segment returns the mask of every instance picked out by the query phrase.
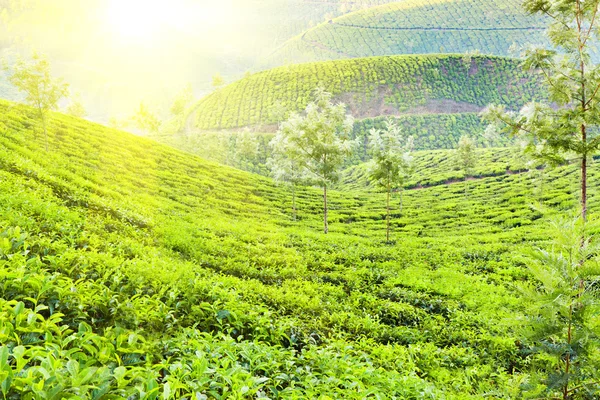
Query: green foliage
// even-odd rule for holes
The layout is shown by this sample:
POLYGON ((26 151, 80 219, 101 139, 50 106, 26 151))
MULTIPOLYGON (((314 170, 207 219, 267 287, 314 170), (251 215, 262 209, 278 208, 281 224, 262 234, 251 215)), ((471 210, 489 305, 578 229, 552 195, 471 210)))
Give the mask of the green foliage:
MULTIPOLYGON (((405 115, 401 117, 380 117, 355 121, 353 130, 352 137, 359 145, 355 147, 352 154, 345 159, 344 166, 348 167, 368 161, 371 157, 368 153, 368 136, 371 129, 385 130, 385 124, 387 120, 391 119, 401 127, 406 136, 414 137, 414 150, 452 149, 457 147, 459 139, 462 135, 469 135, 477 140, 478 146, 483 147, 489 143, 485 137, 481 135, 486 126, 477 114, 473 113, 454 114, 405 115)), ((274 138, 274 133, 254 132, 249 133, 244 130, 239 131, 200 131, 168 135, 160 135, 152 138, 158 141, 187 152, 199 155, 200 157, 266 176, 270 176, 273 165, 267 165, 266 160, 275 157, 273 148, 269 146, 269 142, 274 138), (239 136, 252 134, 258 143, 258 153, 255 159, 237 160, 239 136)), ((500 136, 494 144, 498 146, 511 144, 512 140, 505 136, 500 136)))
MULTIPOLYGON (((320 84, 338 100, 346 103, 350 112, 356 119, 391 115, 421 113, 456 113, 459 120, 463 112, 479 112, 489 103, 505 104, 509 109, 517 109, 531 100, 545 97, 539 90, 539 78, 536 74, 521 72, 518 60, 485 56, 473 56, 466 60, 460 55, 430 55, 426 56, 402 56, 356 59, 288 66, 257 73, 231 84, 201 100, 196 110, 196 126, 201 129, 217 129, 274 124, 281 122, 277 113, 272 113, 275 105, 290 112, 303 112, 310 101, 312 90, 320 84)), ((444 115, 445 122, 451 117, 444 115)))
POLYGON ((12 85, 26 94, 25 101, 37 110, 41 117, 46 115, 48 111, 56 109, 60 100, 68 94, 68 86, 60 79, 51 77, 50 65, 48 61, 44 56, 37 54, 33 54, 31 62, 23 60, 18 60, 14 66, 10 69, 11 73, 9 79, 12 85))
POLYGON ((405 138, 402 133, 398 125, 395 124, 393 120, 387 120, 386 131, 380 131, 375 129, 371 130, 369 138, 369 152, 372 157, 370 165, 370 176, 373 183, 380 188, 388 192, 403 186, 411 173, 412 157, 410 153, 412 150, 412 137, 405 138))
POLYGON ((328 233, 328 220, 327 187, 338 181, 340 170, 346 156, 351 154, 354 143, 350 139, 354 121, 351 115, 346 114, 346 107, 343 103, 333 104, 331 100, 331 94, 325 91, 321 86, 314 91, 315 101, 308 104, 304 116, 294 113, 282 124, 278 134, 278 141, 285 146, 285 159, 297 164, 292 167, 299 166, 305 179, 313 182, 323 187, 324 207, 324 232, 328 233))
POLYGON ((34 53, 31 62, 19 59, 10 70, 9 80, 11 84, 26 95, 25 102, 36 109, 38 118, 42 121, 44 136, 47 141, 47 129, 46 124, 49 111, 56 109, 60 100, 68 94, 68 85, 61 80, 51 76, 50 65, 48 61, 44 56, 34 53))
POLYGON ((304 159, 304 155, 296 151, 294 144, 290 143, 291 137, 280 130, 277 135, 273 138, 269 144, 272 154, 267 161, 272 177, 278 182, 286 183, 290 186, 292 194, 292 208, 294 222, 297 218, 296 201, 296 186, 307 182, 307 175, 303 165, 304 159))
POLYGON ((135 113, 131 118, 132 121, 137 129, 147 134, 157 134, 161 126, 161 122, 157 115, 152 111, 142 102, 139 106, 135 113))
MULTIPOLYGON (((514 344, 518 336, 503 322, 523 313, 523 303, 513 284, 530 278, 517 254, 531 242, 547 241, 547 227, 539 212, 530 207, 532 183, 525 174, 505 174, 511 159, 511 149, 484 149, 475 173, 503 170, 503 175, 485 175, 473 181, 470 198, 464 199, 461 186, 449 182, 404 192, 407 214, 392 210, 396 245, 383 245, 384 194, 365 191, 332 190, 328 193, 331 225, 327 236, 315 232, 321 224, 320 207, 322 192, 308 186, 297 189, 299 220, 292 224, 288 215, 289 194, 269 179, 212 163, 146 139, 52 112, 47 137, 55 152, 44 153, 42 139, 32 135, 38 122, 32 109, 0 101, 0 346, 8 347, 8 363, 14 378, 7 386, 11 398, 46 398, 62 384, 63 397, 94 398, 94 390, 105 390, 105 398, 235 398, 366 398, 445 399, 518 398, 519 384, 529 378, 530 357, 514 344), (61 375, 48 380, 39 367, 61 375), (98 372, 87 380, 88 368, 98 372)), ((548 172, 545 200, 562 213, 573 209, 573 166, 565 165, 548 172)), ((433 182, 453 173, 449 151, 415 153, 415 173, 409 182, 433 182)), ((1 381, 10 374, 2 363, 1 381)))
POLYGON ((459 141, 458 146, 455 153, 455 161, 457 164, 464 172, 465 179, 470 175, 472 171, 475 167, 477 163, 476 150, 476 146, 475 142, 471 137, 467 136, 462 136, 459 141))
POLYGON ((550 18, 548 36, 552 49, 531 47, 525 51, 524 69, 537 71, 543 77, 543 81, 548 90, 550 103, 530 102, 517 113, 506 111, 505 107, 497 105, 489 107, 484 114, 487 120, 513 134, 521 136, 528 140, 530 148, 541 147, 535 154, 551 164, 564 163, 570 155, 574 155, 579 159, 581 167, 581 210, 584 221, 587 213, 587 167, 588 159, 600 150, 600 139, 597 135, 596 129, 600 121, 600 66, 592 61, 592 57, 598 54, 599 47, 596 32, 598 28, 597 16, 600 3, 596 0, 583 2, 579 0, 566 4, 543 0, 529 0, 524 2, 524 8, 528 13, 544 15, 550 18))
POLYGON ((401 130, 392 120, 388 120, 386 124, 386 131, 380 131, 372 128, 369 138, 369 152, 372 157, 369 167, 369 175, 370 179, 379 189, 383 189, 387 193, 386 202, 386 240, 390 242, 390 197, 392 190, 401 189, 412 172, 412 157, 410 153, 412 150, 412 137, 403 138, 401 130))
MULTIPOLYGON (((459 114, 437 114, 415 115, 405 115, 397 117, 392 117, 396 123, 400 125, 405 135, 413 137, 415 150, 453 149, 457 147, 460 137, 464 135, 470 135, 482 148, 486 143, 486 138, 482 135, 485 131, 486 125, 476 113, 461 113, 459 114)), ((356 121, 354 129, 354 137, 368 144, 368 134, 371 129, 384 129, 386 121, 391 117, 378 117, 356 121)), ((354 158, 365 162, 369 157, 365 149, 359 149, 354 158)), ((511 144, 510 137, 501 137, 495 147, 511 144)))
POLYGON ((522 322, 526 340, 521 344, 527 352, 533 354, 532 367, 534 371, 533 379, 527 382, 524 389, 533 395, 548 398, 579 399, 590 399, 600 396, 600 383, 597 379, 599 370, 596 358, 600 352, 599 316, 600 310, 600 295, 596 286, 600 276, 600 265, 598 261, 598 240, 587 236, 584 222, 579 218, 572 220, 560 220, 554 223, 553 232, 556 237, 550 249, 533 252, 526 262, 534 280, 531 284, 523 288, 524 300, 528 310, 527 316, 522 322))
POLYGON ((193 100, 193 90, 191 84, 188 84, 176 97, 172 105, 170 111, 173 117, 179 117, 183 115, 187 110, 193 100))
POLYGON ((505 56, 511 55, 511 49, 533 43, 545 43, 544 31, 548 21, 544 16, 530 15, 523 11, 520 0, 435 0, 409 0, 364 9, 326 22, 287 42, 266 61, 272 65, 278 64, 283 60, 300 62, 400 54, 463 53, 476 52, 505 56))
POLYGON ((212 78, 212 86, 214 89, 218 89, 222 87, 225 83, 225 81, 223 77, 219 74, 217 72, 212 78))
POLYGON ((66 110, 66 114, 79 118, 84 118, 87 114, 87 110, 86 112, 85 108, 79 99, 75 99, 67 106, 66 110))

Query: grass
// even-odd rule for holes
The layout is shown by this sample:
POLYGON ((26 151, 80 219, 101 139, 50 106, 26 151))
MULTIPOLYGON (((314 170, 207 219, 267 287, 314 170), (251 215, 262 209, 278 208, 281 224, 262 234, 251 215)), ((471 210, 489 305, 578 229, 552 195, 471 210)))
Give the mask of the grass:
MULTIPOLYGON (((527 373, 527 349, 518 348, 511 320, 524 310, 513 285, 528 278, 521 260, 515 256, 521 248, 546 240, 545 218, 529 204, 538 201, 528 174, 500 175, 471 181, 467 197, 461 183, 405 191, 402 212, 394 204, 394 244, 384 244, 384 195, 363 190, 331 192, 331 235, 321 235, 319 190, 308 188, 299 191, 299 222, 292 222, 288 191, 263 177, 216 164, 133 135, 55 113, 49 129, 50 151, 45 153, 39 125, 28 108, 0 101, 0 361, 0 390, 7 399, 48 397, 111 398, 336 398, 477 399, 487 395, 510 399, 527 373)), ((550 171, 543 199, 556 210, 567 212, 576 204, 573 167, 567 166, 550 171)), ((423 153, 415 179, 443 179, 445 152, 423 153)), ((593 168, 590 204, 595 210, 598 191, 593 168)), ((508 150, 501 150, 494 164, 505 165, 508 150)), ((489 150, 485 159, 492 169, 495 151, 489 150)))

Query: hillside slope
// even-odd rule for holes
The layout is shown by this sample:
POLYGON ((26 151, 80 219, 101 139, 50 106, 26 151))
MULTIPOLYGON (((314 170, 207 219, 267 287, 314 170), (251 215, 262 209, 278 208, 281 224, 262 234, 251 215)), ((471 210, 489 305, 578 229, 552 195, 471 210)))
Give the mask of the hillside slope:
MULTIPOLYGON (((527 368, 527 350, 517 347, 509 324, 498 324, 519 314, 522 308, 510 283, 527 276, 514 256, 524 241, 544 240, 546 233, 538 212, 530 208, 530 181, 521 175, 488 178, 473 183, 469 198, 464 196, 462 185, 443 185, 406 193, 403 212, 394 212, 394 245, 384 244, 384 195, 369 193, 331 193, 331 235, 320 235, 320 191, 307 188, 299 192, 300 222, 291 221, 288 192, 265 178, 224 167, 132 135, 55 113, 49 127, 50 152, 45 152, 39 126, 29 109, 0 101, 0 338, 1 370, 14 378, 1 388, 10 399, 37 395, 128 398, 134 396, 169 399, 196 398, 335 398, 478 399, 491 394, 509 399, 527 368)), ((577 202, 572 197, 572 168, 556 169, 546 192, 559 208, 567 210, 577 202)), ((598 187, 592 186, 590 203, 595 207, 598 187)))
POLYGON ((544 31, 548 22, 543 17, 526 15, 519 0, 406 0, 358 11, 326 22, 290 40, 264 61, 266 65, 280 65, 285 62, 304 62, 359 57, 402 54, 448 53, 462 53, 478 51, 484 54, 511 56, 511 49, 532 43, 545 44, 544 31))
POLYGON ((467 57, 458 55, 429 55, 425 56, 401 56, 368 58, 305 64, 278 68, 255 74, 231 84, 201 100, 196 109, 197 127, 201 129, 215 129, 274 124, 279 116, 277 110, 302 111, 312 99, 313 90, 319 85, 334 94, 336 100, 346 103, 351 114, 357 119, 390 115, 456 114, 475 113, 492 102, 505 104, 511 108, 517 108, 539 95, 538 79, 536 75, 523 72, 515 59, 480 56, 467 57))

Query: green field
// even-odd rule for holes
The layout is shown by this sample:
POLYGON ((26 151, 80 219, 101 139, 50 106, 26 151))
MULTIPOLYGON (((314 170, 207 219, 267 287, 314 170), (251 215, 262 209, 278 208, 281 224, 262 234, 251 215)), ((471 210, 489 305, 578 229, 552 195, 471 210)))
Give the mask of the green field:
POLYGON ((477 112, 490 103, 504 104, 515 110, 532 99, 541 97, 538 75, 522 72, 517 60, 499 57, 448 55, 429 55, 425 56, 408 56, 378 57, 305 64, 277 68, 252 75, 236 82, 202 99, 196 109, 196 124, 199 129, 217 129, 276 124, 278 115, 274 111, 278 107, 289 112, 301 112, 312 98, 312 91, 321 84, 339 100, 346 104, 350 113, 357 119, 402 114, 408 115, 477 112))
POLYGON ((548 21, 541 17, 527 15, 522 9, 520 0, 408 0, 374 7, 354 12, 321 24, 288 41, 265 61, 265 65, 279 65, 283 62, 303 62, 360 57, 401 54, 454 53, 478 52, 504 56, 513 55, 510 49, 532 43, 546 44, 544 33, 548 21))
MULTIPOLYGON (((563 213, 577 205, 575 168, 567 166, 548 171, 542 195, 528 173, 501 173, 513 167, 510 150, 481 150, 481 178, 469 181, 469 195, 465 195, 460 173, 447 174, 452 153, 445 151, 419 153, 413 185, 419 189, 404 192, 402 212, 394 197, 393 244, 385 244, 384 195, 365 190, 359 167, 344 183, 347 189, 331 193, 331 234, 321 235, 320 192, 308 187, 299 193, 299 222, 292 222, 288 191, 268 179, 217 164, 129 134, 54 113, 49 130, 49 152, 45 152, 40 128, 28 108, 0 101, 0 377, 2 394, 8 399, 35 398, 51 393, 56 398, 274 398, 346 398, 458 399, 513 398, 528 373, 528 348, 520 346, 512 323, 525 309, 513 284, 528 279, 519 251, 547 240, 546 217, 530 205, 542 202, 563 213)), ((591 170, 590 205, 597 211, 598 168, 591 170)))

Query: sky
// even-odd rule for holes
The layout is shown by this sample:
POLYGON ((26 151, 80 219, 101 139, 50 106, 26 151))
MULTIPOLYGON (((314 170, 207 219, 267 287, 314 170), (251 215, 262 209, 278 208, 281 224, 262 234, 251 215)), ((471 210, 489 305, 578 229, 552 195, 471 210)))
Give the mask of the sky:
MULTIPOLYGON (((52 64, 54 75, 62 77, 70 84, 72 94, 78 97, 88 111, 88 119, 103 123, 112 118, 124 119, 132 115, 141 102, 165 117, 173 100, 189 83, 197 99, 211 91, 212 76, 219 74, 229 83, 242 77, 247 73, 284 64, 290 60, 272 60, 269 56, 288 40, 309 28, 355 8, 392 0, 337 0, 325 1, 303 0, 0 0, 0 60, 10 65, 18 57, 30 57, 33 50, 46 55, 52 64)), ((6 75, 0 70, 0 97, 19 101, 18 95, 7 83, 6 75)))
MULTIPOLYGON (((33 49, 47 55, 52 63, 54 74, 63 76, 71 85, 72 91, 79 93, 93 120, 106 120, 110 117, 125 118, 142 100, 160 109, 168 109, 167 103, 190 82, 198 96, 209 90, 213 75, 219 73, 229 81, 239 78, 256 64, 257 59, 273 50, 282 39, 266 29, 272 21, 262 10, 270 0, 39 0, 32 6, 10 16, 10 30, 0 26, 0 56, 11 61, 17 54, 27 57, 33 49)), ((276 0, 280 6, 288 0, 276 0)))

